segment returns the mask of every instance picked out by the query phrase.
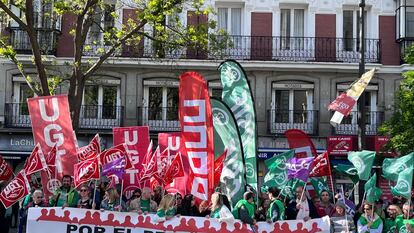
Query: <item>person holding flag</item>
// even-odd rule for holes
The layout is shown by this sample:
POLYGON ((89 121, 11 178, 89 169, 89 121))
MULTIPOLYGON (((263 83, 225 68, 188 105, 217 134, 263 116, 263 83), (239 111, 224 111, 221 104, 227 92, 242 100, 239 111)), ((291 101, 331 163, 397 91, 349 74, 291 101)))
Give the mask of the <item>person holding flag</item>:
POLYGON ((357 223, 357 232, 360 233, 382 233, 383 227, 383 222, 381 218, 375 213, 373 204, 366 202, 363 206, 363 210, 364 212, 358 220, 357 223))
POLYGON ((383 232, 386 233, 395 233, 396 231, 396 217, 402 214, 402 212, 399 206, 392 204, 387 207, 388 218, 387 216, 384 221, 384 227, 383 232))
POLYGON ((309 200, 307 198, 304 194, 304 186, 299 186, 295 188, 296 195, 296 199, 291 201, 287 206, 286 211, 286 216, 288 220, 302 220, 306 221, 310 219, 317 218, 319 218, 316 208, 313 203, 309 200))
POLYGON ((58 189, 57 189, 54 194, 50 199, 48 204, 52 207, 77 207, 78 202, 79 198, 79 194, 77 190, 73 187, 73 180, 71 176, 69 175, 64 175, 62 179, 62 186, 58 189))
POLYGON ((413 233, 414 231, 414 210, 413 201, 412 199, 410 204, 410 201, 409 201, 404 204, 402 209, 403 213, 402 215, 397 216, 395 222, 397 230, 398 233, 406 233, 410 232, 413 233))
POLYGON ((279 193, 276 187, 270 187, 268 190, 268 196, 271 202, 266 217, 268 222, 273 222, 280 221, 285 219, 285 207, 283 203, 278 199, 279 193))

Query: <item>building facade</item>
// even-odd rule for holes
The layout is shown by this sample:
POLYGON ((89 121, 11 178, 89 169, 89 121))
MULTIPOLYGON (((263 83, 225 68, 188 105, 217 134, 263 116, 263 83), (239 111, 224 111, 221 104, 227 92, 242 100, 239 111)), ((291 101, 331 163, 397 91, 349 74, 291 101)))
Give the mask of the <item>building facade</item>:
MULTIPOLYGON (((144 39, 139 46, 124 46, 121 52, 110 58, 88 82, 85 88, 81 114, 80 129, 77 136, 80 145, 84 145, 98 132, 102 135, 106 148, 112 145, 111 128, 119 126, 149 125, 151 136, 155 141, 158 132, 179 131, 178 112, 178 77, 180 73, 189 70, 200 72, 207 81, 212 96, 221 97, 221 87, 217 66, 227 58, 238 60, 245 69, 252 89, 257 115, 259 160, 289 148, 283 134, 286 130, 295 128, 308 132, 318 150, 325 150, 327 146, 326 139, 330 136, 357 136, 357 108, 335 129, 328 123, 333 113, 327 110, 327 106, 358 77, 359 47, 359 0, 236 0, 206 1, 206 6, 212 6, 216 11, 215 19, 219 28, 224 29, 230 36, 232 46, 222 49, 219 56, 204 52, 200 54, 190 50, 166 51, 164 59, 154 59, 154 51, 151 42, 144 39)), ((378 126, 393 114, 394 95, 402 78, 401 73, 412 68, 402 62, 402 57, 414 34, 414 0, 366 0, 365 59, 367 69, 377 67, 378 71, 365 91, 366 123, 367 136, 376 136, 378 126)), ((3 59, 0 66, 0 154, 13 161, 15 168, 34 147, 26 100, 33 95, 14 64, 3 59)), ((73 54, 72 38, 70 34, 70 25, 75 19, 69 15, 64 15, 56 25, 39 24, 41 44, 48 53, 47 59, 58 71, 66 69, 65 64, 71 61, 73 54)), ((25 63, 30 64, 30 44, 25 33, 14 22, 10 22, 4 30, 9 34, 11 43, 16 49, 25 63)), ((131 3, 116 8, 120 19, 114 19, 101 11, 101 27, 119 27, 126 22, 133 9, 131 3)), ((206 19, 195 18, 189 9, 183 11, 180 16, 184 25, 198 23, 206 19)), ((93 26, 88 35, 88 41, 98 40, 103 37, 93 26)), ((93 58, 101 44, 90 44, 91 49, 83 54, 93 58)), ((264 164, 259 162, 259 176, 263 176, 264 164)), ((35 67, 27 72, 35 74, 35 67)), ((57 92, 65 92, 65 85, 57 92)))

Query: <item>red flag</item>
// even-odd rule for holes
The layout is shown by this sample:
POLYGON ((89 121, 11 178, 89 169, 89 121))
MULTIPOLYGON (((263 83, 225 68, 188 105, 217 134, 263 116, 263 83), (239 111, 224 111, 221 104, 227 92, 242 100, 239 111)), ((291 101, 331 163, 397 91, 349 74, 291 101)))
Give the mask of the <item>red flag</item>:
POLYGON ((311 167, 311 172, 309 173, 309 177, 314 177, 329 176, 330 174, 330 166, 329 157, 327 152, 325 152, 319 155, 315 158, 311 167))
POLYGON ((56 164, 57 158, 56 160, 57 154, 57 150, 56 143, 52 148, 45 156, 46 165, 49 166, 56 166, 56 164))
POLYGON ((173 133, 158 133, 158 144, 161 151, 165 150, 167 148, 169 149, 170 155, 174 155, 178 153, 182 153, 181 154, 184 170, 184 176, 175 178, 171 184, 165 185, 165 188, 168 193, 175 193, 180 192, 183 196, 187 194, 188 173, 190 169, 190 166, 186 154, 185 149, 181 140, 181 132, 175 132, 173 133))
POLYGON ((45 155, 45 159, 47 167, 47 168, 41 171, 41 180, 43 192, 45 196, 45 199, 48 200, 50 196, 52 196, 57 189, 61 186, 61 183, 58 176, 57 167, 61 167, 61 165, 56 163, 61 162, 56 158, 58 158, 57 153, 57 149, 56 145, 45 155))
MULTIPOLYGON (((125 144, 120 144, 116 146, 115 146, 104 151, 99 154, 99 158, 101 165, 103 165, 111 162, 115 160, 125 156, 127 153, 126 154, 125 144)), ((128 160, 127 158, 127 164, 128 162, 129 158, 128 160)))
POLYGON ((328 107, 329 110, 337 111, 341 113, 345 116, 348 116, 356 102, 357 101, 353 98, 349 96, 348 96, 346 92, 344 92, 338 96, 328 107))
POLYGON ((0 181, 6 181, 6 182, 10 180, 13 176, 13 171, 9 164, 0 156, 0 181))
POLYGON ((93 160, 88 160, 80 162, 76 164, 75 163, 74 169, 75 173, 74 174, 74 181, 75 187, 78 187, 79 185, 92 179, 99 179, 100 175, 98 162, 97 158, 93 160))
POLYGON ((218 187, 219 183, 220 183, 220 179, 223 167, 224 167, 224 162, 227 155, 227 150, 226 150, 215 160, 214 165, 214 186, 217 187, 218 187))
POLYGON ((143 161, 146 154, 147 149, 150 143, 149 130, 149 126, 135 126, 131 127, 119 127, 113 128, 113 145, 125 144, 126 150, 130 157, 132 163, 135 169, 142 170, 143 161))
MULTIPOLYGON (((170 154, 170 152, 168 148, 164 148, 166 149, 161 153, 159 155, 157 159, 157 174, 160 179, 163 179, 165 175, 169 165, 171 161, 170 154)), ((161 148, 160 149, 161 151, 161 148)))
POLYGON ((157 173, 157 157, 159 157, 160 152, 158 146, 156 150, 152 155, 146 156, 145 162, 146 161, 143 166, 143 170, 140 173, 140 182, 142 183, 148 180, 157 173))
POLYGON ((27 179, 27 175, 24 172, 24 170, 22 170, 3 190, 0 194, 0 200, 3 204, 6 209, 23 198, 29 194, 30 187, 27 179))
POLYGON ((163 181, 165 186, 173 182, 174 179, 180 177, 184 176, 184 170, 181 153, 177 153, 175 157, 171 162, 171 163, 166 171, 163 181))
POLYGON ((47 167, 45 159, 42 151, 39 144, 37 144, 33 150, 31 154, 27 159, 24 165, 24 170, 26 175, 30 175, 34 173, 43 169, 47 169, 47 167))
POLYGON ((73 175, 73 165, 77 162, 76 155, 76 146, 75 139, 73 135, 73 132, 69 109, 68 99, 66 95, 61 95, 57 96, 46 96, 27 99, 30 115, 34 139, 36 144, 39 143, 42 151, 50 151, 50 149, 56 145, 57 149, 57 153, 62 165, 61 169, 58 165, 59 173, 73 175))
POLYGON ((201 200, 208 200, 214 189, 214 150, 213 127, 212 113, 209 94, 207 84, 201 75, 195 72, 187 72, 180 75, 179 92, 179 115, 183 145, 185 149, 187 157, 182 160, 188 160, 190 165, 189 174, 188 190, 191 190, 192 195, 201 200))
POLYGON ((295 151, 296 157, 300 158, 314 156, 312 157, 317 157, 317 152, 313 143, 309 137, 306 133, 300 130, 296 129, 291 129, 284 132, 286 138, 287 138, 289 145, 290 149, 294 149, 295 151))
POLYGON ((100 139, 99 134, 96 134, 89 144, 83 147, 79 148, 77 152, 77 156, 79 161, 83 161, 96 158, 99 153, 101 153, 100 143, 100 139))

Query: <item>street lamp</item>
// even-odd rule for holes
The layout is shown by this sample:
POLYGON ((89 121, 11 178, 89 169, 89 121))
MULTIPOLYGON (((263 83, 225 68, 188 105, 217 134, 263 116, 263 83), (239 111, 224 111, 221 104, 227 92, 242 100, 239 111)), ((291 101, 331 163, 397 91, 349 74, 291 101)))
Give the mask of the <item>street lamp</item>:
MULTIPOLYGON (((365 72, 365 17, 365 0, 361 0, 359 4, 360 9, 359 16, 359 50, 360 54, 359 69, 359 79, 365 72)), ((365 116, 366 112, 365 105, 365 93, 362 93, 359 99, 358 104, 358 151, 365 149, 366 139, 365 141, 366 121, 365 116)))

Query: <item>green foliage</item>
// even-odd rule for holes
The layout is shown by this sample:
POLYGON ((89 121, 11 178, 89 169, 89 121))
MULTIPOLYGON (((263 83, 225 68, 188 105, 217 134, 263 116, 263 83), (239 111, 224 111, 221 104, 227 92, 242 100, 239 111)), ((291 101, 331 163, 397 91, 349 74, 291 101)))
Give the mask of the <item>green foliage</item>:
MULTIPOLYGON (((402 154, 407 154, 410 152, 414 151, 414 129, 413 125, 414 119, 414 71, 408 71, 403 74, 403 79, 400 85, 399 89, 396 93, 395 107, 395 111, 391 119, 383 124, 380 128, 380 132, 391 136, 390 141, 387 146, 391 149, 396 150, 402 154)), ((407 51, 405 58, 406 62, 410 64, 414 64, 414 47, 410 47, 407 51)))

